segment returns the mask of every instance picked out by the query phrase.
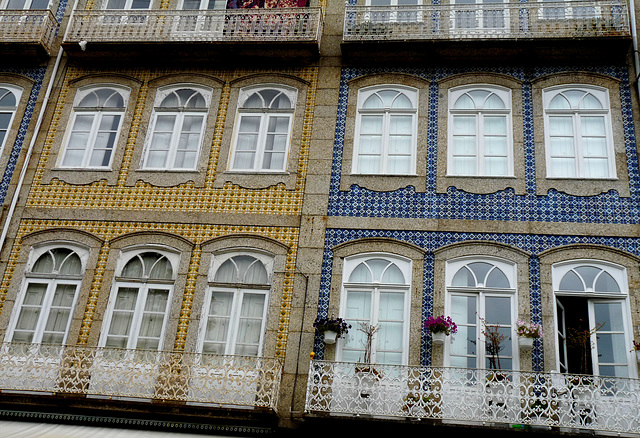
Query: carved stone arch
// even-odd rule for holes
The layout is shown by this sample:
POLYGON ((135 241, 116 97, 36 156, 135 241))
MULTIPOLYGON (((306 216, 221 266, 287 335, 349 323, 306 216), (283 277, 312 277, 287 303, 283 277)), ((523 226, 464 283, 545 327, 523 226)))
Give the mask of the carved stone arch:
POLYGON ((532 91, 533 121, 535 145, 536 162, 536 187, 539 195, 545 195, 551 190, 578 196, 593 196, 613 190, 621 197, 626 197, 630 196, 623 111, 620 88, 622 84, 619 79, 603 74, 585 71, 567 71, 541 76, 532 81, 532 91), (610 124, 610 140, 613 144, 611 153, 615 163, 615 178, 548 178, 547 173, 545 127, 546 121, 543 97, 543 91, 562 86, 587 88, 593 87, 604 91, 608 97, 610 124))
POLYGON ((340 186, 340 190, 347 191, 355 185, 376 191, 392 191, 412 186, 417 192, 423 192, 426 186, 427 164, 427 147, 429 95, 430 81, 422 77, 405 73, 396 73, 382 72, 361 76, 348 81, 349 93, 347 102, 343 146, 343 155, 340 186), (354 157, 356 146, 356 127, 358 115, 358 96, 361 91, 378 86, 385 88, 410 89, 417 93, 415 145, 415 174, 383 175, 373 175, 354 173, 354 157))
POLYGON ((78 338, 82 324, 82 318, 87 300, 90 295, 95 272, 99 261, 100 250, 104 242, 100 237, 88 232, 62 227, 55 227, 26 234, 14 244, 13 251, 17 252, 16 261, 10 283, 4 297, 4 301, 0 315, 0 337, 4 336, 6 330, 13 312, 17 311, 15 307, 18 296, 25 285, 26 274, 30 267, 35 261, 36 256, 46 249, 60 247, 70 249, 80 256, 84 270, 84 275, 77 292, 77 301, 69 333, 67 337, 68 341, 72 343, 78 338))
POLYGON ((309 99, 310 83, 302 78, 294 75, 266 73, 267 74, 252 74, 234 79, 229 84, 229 97, 225 114, 224 126, 216 165, 214 186, 219 188, 228 183, 247 189, 261 189, 283 184, 289 190, 293 190, 299 177, 299 171, 301 167, 301 151, 308 151, 307 145, 302 145, 304 127, 312 113, 307 106, 313 104, 309 99), (238 128, 237 123, 241 91, 250 87, 258 87, 262 85, 275 88, 280 87, 295 91, 295 101, 291 114, 291 121, 289 143, 284 169, 276 171, 238 170, 232 169, 231 158, 233 153, 235 134, 238 128))
POLYGON ((131 130, 142 81, 129 75, 113 74, 90 74, 68 80, 66 84, 67 92, 62 94, 57 104, 57 108, 60 112, 59 120, 64 122, 52 125, 56 127, 48 156, 40 164, 44 169, 42 183, 47 184, 56 179, 70 184, 79 185, 88 184, 103 180, 112 185, 116 184, 131 130), (74 103, 78 94, 91 87, 111 87, 126 90, 128 98, 123 112, 117 141, 113 149, 110 168, 99 169, 87 168, 66 168, 60 166, 67 139, 72 127, 74 110, 74 103))
POLYGON ((512 188, 518 194, 524 194, 526 190, 525 183, 524 141, 522 129, 523 121, 522 81, 515 77, 504 74, 482 71, 477 71, 463 74, 455 74, 441 79, 438 83, 438 144, 446 146, 438 148, 436 188, 439 193, 445 193, 451 186, 469 193, 487 194, 512 188), (509 111, 511 144, 509 145, 513 169, 513 174, 498 177, 476 176, 457 176, 448 167, 450 132, 451 127, 449 109, 451 91, 465 87, 472 88, 476 86, 480 88, 485 87, 494 87, 508 94, 510 106, 509 111))
MULTIPOLYGON (((427 251, 414 244, 391 238, 363 238, 349 241, 338 245, 332 248, 333 254, 333 263, 331 277, 331 288, 329 298, 329 315, 338 315, 343 291, 345 261, 360 256, 365 257, 395 259, 404 263, 410 263, 410 276, 407 280, 410 289, 408 290, 409 304, 408 312, 409 318, 409 346, 408 355, 409 363, 420 363, 420 353, 419 348, 422 329, 422 313, 424 286, 424 274, 425 258, 427 251)), ((336 352, 331 349, 325 353, 331 358, 336 352)))

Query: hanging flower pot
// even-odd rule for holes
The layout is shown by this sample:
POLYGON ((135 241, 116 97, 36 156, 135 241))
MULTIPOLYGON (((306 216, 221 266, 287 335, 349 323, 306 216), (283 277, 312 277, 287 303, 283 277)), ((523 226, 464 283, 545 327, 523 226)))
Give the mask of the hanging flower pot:
POLYGON ((640 362, 640 350, 635 350, 636 356, 637 361, 640 362))
POLYGON ((432 333, 432 340, 434 344, 444 344, 446 333, 442 332, 438 332, 436 333, 432 333))
POLYGON ((520 347, 528 349, 531 349, 533 346, 534 339, 530 337, 520 337, 518 338, 520 347))
POLYGON ((337 336, 337 332, 329 330, 328 330, 324 332, 324 340, 326 344, 335 344, 336 342, 337 336))

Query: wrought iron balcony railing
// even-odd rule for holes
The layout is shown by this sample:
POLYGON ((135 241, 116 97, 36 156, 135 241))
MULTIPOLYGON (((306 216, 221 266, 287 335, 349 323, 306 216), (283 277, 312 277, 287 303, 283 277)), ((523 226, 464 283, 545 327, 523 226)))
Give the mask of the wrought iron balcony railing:
POLYGON ((0 10, 0 41, 3 43, 24 43, 41 45, 47 52, 50 51, 58 24, 51 10, 0 10))
POLYGON ((1 344, 0 349, 0 390, 5 391, 75 394, 90 397, 122 398, 148 400, 152 399, 214 405, 231 405, 249 408, 260 407, 276 410, 282 372, 282 365, 279 359, 241 356, 208 355, 191 353, 157 351, 147 351, 69 346, 54 346, 23 344, 1 344))
POLYGON ((283 9, 211 10, 202 11, 184 10, 75 10, 71 17, 65 42, 111 42, 124 43, 139 42, 143 43, 156 42, 166 43, 177 42, 307 42, 319 44, 322 27, 322 16, 319 8, 288 8, 283 9))
POLYGON ((343 40, 348 41, 389 40, 448 40, 493 39, 582 38, 617 36, 631 36, 627 3, 622 0, 569 0, 556 2, 540 1, 502 3, 421 5, 411 6, 372 6, 346 5, 343 40))
POLYGON ((556 428, 583 429, 619 434, 640 434, 640 380, 636 379, 550 373, 540 373, 451 368, 442 368, 355 364, 315 360, 311 361, 306 400, 306 412, 311 413, 323 413, 359 415, 421 419, 444 420, 455 423, 479 422, 516 424, 556 428))

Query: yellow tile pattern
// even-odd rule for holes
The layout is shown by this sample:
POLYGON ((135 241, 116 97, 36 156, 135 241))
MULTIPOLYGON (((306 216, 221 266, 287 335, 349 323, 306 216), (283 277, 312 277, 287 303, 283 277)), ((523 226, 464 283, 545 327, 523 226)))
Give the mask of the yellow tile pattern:
MULTIPOLYGON (((79 337, 77 341, 78 345, 85 345, 88 341, 103 281, 112 281, 104 276, 111 240, 121 236, 140 231, 154 231, 170 233, 188 240, 195 245, 190 261, 175 342, 175 349, 184 349, 194 296, 197 276, 200 269, 201 250, 199 245, 213 238, 237 234, 251 234, 276 240, 290 247, 287 257, 285 269, 285 278, 282 293, 275 353, 277 357, 284 357, 293 295, 293 282, 295 274, 295 264, 298 241, 298 229, 291 227, 271 227, 220 225, 122 222, 51 220, 22 220, 8 262, 4 277, 0 286, 0 313, 3 309, 9 287, 13 279, 21 246, 21 240, 25 235, 38 231, 59 228, 81 230, 96 236, 104 241, 98 259, 91 281, 91 290, 86 305, 79 337)), ((15 280, 20 282, 22 273, 17 273, 15 280)))
POLYGON ((168 74, 178 72, 171 70, 141 70, 135 69, 115 72, 139 79, 142 83, 136 104, 123 161, 119 171, 117 185, 108 185, 104 180, 84 185, 73 185, 56 179, 47 184, 43 183, 44 170, 56 164, 50 162, 50 154, 58 131, 67 128, 61 117, 71 81, 85 75, 99 75, 101 71, 69 67, 53 116, 27 202, 28 207, 103 209, 117 208, 121 210, 144 211, 159 209, 166 211, 187 212, 276 214, 295 215, 300 213, 307 169, 316 92, 318 71, 316 67, 295 68, 287 70, 198 71, 221 79, 225 83, 218 111, 210 160, 203 187, 196 187, 192 182, 172 187, 155 187, 143 181, 127 187, 126 183, 138 137, 145 133, 139 133, 150 80, 168 74), (291 145, 300 149, 297 180, 294 190, 287 190, 282 183, 265 189, 247 189, 228 183, 220 188, 213 187, 216 169, 218 162, 225 118, 229 109, 229 83, 245 75, 277 73, 294 75, 309 83, 304 115, 302 138, 299 145, 291 145))

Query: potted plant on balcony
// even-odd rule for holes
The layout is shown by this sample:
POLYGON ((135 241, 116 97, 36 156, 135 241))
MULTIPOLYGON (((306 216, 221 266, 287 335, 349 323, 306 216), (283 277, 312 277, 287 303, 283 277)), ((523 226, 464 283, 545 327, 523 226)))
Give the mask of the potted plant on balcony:
POLYGON ((430 316, 425 322, 425 326, 427 330, 431 333, 432 339, 435 344, 443 344, 446 336, 457 333, 457 326, 450 317, 446 317, 443 315, 436 317, 430 316))
POLYGON ((640 342, 633 340, 634 351, 635 351, 637 361, 640 362, 640 342))
POLYGON ((355 367, 356 374, 359 374, 364 380, 381 380, 383 374, 372 365, 372 355, 373 341, 375 334, 380 328, 376 325, 372 325, 368 323, 360 323, 360 327, 358 330, 365 334, 365 345, 363 361, 355 367))
POLYGON ((542 338, 543 334, 541 325, 534 323, 528 323, 522 320, 518 320, 516 324, 518 329, 516 329, 518 337, 519 345, 524 348, 532 348, 534 340, 542 338))
POLYGON ((324 340, 326 344, 334 344, 337 339, 348 333, 352 326, 346 322, 341 318, 334 318, 318 317, 313 324, 318 332, 324 335, 324 340))
POLYGON ((507 374, 501 371, 500 353, 504 348, 503 342, 509 337, 501 331, 501 326, 498 324, 488 324, 484 318, 479 318, 483 325, 482 334, 485 338, 485 349, 487 357, 489 361, 489 369, 492 371, 488 373, 486 378, 487 382, 486 385, 489 395, 489 403, 502 406, 505 402, 507 374))

